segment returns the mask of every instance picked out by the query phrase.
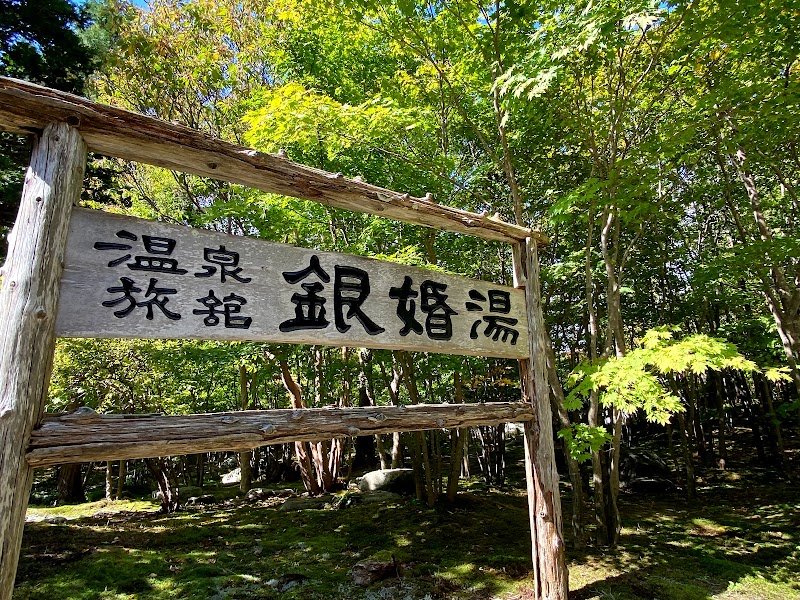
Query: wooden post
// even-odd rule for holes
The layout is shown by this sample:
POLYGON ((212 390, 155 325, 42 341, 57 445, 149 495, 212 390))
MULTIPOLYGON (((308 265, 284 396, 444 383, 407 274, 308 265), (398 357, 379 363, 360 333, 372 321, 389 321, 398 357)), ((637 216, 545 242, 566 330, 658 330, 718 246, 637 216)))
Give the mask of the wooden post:
POLYGON ((54 329, 65 245, 72 205, 80 197, 86 158, 86 147, 78 131, 66 123, 50 123, 35 142, 30 166, 27 173, 18 216, 9 241, 9 250, 0 291, 0 600, 9 600, 12 595, 33 471, 24 460, 32 429, 41 418, 47 393, 55 343, 54 329))
POLYGON ((525 289, 529 331, 530 359, 519 360, 523 399, 533 405, 534 419, 525 423, 525 459, 535 587, 534 597, 538 600, 567 600, 569 588, 565 554, 558 473, 556 469, 549 390, 546 370, 544 328, 539 277, 539 264, 536 240, 529 238, 524 242, 512 244, 515 286, 525 289))

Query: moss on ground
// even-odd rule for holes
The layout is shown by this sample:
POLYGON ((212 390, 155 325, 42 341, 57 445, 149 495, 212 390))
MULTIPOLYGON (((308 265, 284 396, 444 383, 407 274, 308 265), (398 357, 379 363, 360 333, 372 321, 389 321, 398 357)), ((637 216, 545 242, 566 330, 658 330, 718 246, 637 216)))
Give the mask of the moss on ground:
MULTIPOLYGON (((477 491, 475 487, 454 505, 431 508, 410 500, 385 505, 348 502, 348 508, 280 512, 282 500, 272 499, 252 505, 230 500, 227 504, 187 509, 173 515, 158 515, 150 502, 100 502, 67 507, 31 508, 29 514, 70 517, 69 522, 30 522, 26 526, 15 599, 129 599, 208 598, 216 600, 246 598, 317 599, 530 598, 529 542, 526 499, 519 489, 477 491), (353 565, 366 560, 400 563, 400 573, 366 588, 354 585, 351 575, 353 565)), ((662 600, 800 600, 800 501, 791 483, 750 482, 748 486, 706 485, 699 501, 690 505, 677 496, 657 499, 624 497, 625 526, 620 547, 613 550, 593 548, 568 552, 573 599, 662 600)))

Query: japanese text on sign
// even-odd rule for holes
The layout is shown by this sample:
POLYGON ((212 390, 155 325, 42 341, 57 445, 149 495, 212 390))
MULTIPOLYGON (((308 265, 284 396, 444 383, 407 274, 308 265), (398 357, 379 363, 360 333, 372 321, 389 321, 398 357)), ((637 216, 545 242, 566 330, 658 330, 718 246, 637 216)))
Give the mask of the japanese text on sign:
POLYGON ((417 350, 519 358, 529 355, 523 291, 408 266, 349 255, 317 252, 295 247, 99 212, 78 209, 73 216, 68 244, 57 330, 64 337, 121 337, 255 340, 417 350))

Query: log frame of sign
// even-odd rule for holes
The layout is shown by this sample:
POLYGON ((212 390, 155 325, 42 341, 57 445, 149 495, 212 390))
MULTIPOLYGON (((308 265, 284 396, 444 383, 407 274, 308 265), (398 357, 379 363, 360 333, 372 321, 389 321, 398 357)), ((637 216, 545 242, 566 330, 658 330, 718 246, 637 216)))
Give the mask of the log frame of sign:
POLYGON ((507 422, 526 422, 533 418, 531 406, 524 402, 499 402, 482 404, 449 404, 373 407, 290 409, 185 415, 181 416, 98 414, 86 409, 61 415, 46 415, 41 426, 33 432, 29 451, 26 458, 30 467, 41 468, 61 464, 147 458, 194 453, 249 450, 260 446, 302 441, 313 441, 348 436, 494 425, 507 422))
POLYGON ((82 97, 11 78, 0 77, 0 128, 14 133, 25 134, 41 130, 51 121, 68 121, 75 124, 92 152, 242 185, 268 192, 308 200, 332 207, 394 219, 417 225, 450 231, 495 241, 514 242, 533 236, 541 243, 546 243, 546 236, 527 228, 502 221, 499 217, 469 212, 434 202, 431 195, 419 197, 383 188, 358 180, 293 162, 283 154, 268 154, 221 140, 185 126, 88 100, 82 97))
MULTIPOLYGON (((471 213, 432 202, 432 197, 417 198, 288 161, 284 155, 265 154, 219 140, 190 129, 25 82, 0 77, 0 129, 38 136, 25 188, 0 295, 0 559, 0 600, 11 599, 33 467, 24 459, 32 431, 42 414, 54 352, 54 324, 67 228, 72 204, 79 199, 87 148, 100 154, 150 164, 345 209, 512 244, 516 286, 526 290, 531 359, 519 361, 523 393, 531 420, 526 420, 526 462, 536 598, 567 599, 568 580, 564 556, 558 479, 553 458, 552 427, 542 341, 544 335, 536 245, 547 241, 545 236, 524 227, 504 222, 497 216, 471 213)), ((356 435, 366 430, 352 424, 345 434, 356 435)), ((266 424, 261 435, 271 435, 266 424)))
POLYGON ((11 599, 21 544, 26 509, 32 483, 32 469, 24 459, 32 430, 41 418, 46 400, 55 347, 55 324, 66 239, 72 206, 80 197, 86 160, 86 146, 78 131, 65 123, 48 124, 35 141, 30 166, 26 175, 18 217, 9 240, 9 249, 0 290, 0 600, 11 599))

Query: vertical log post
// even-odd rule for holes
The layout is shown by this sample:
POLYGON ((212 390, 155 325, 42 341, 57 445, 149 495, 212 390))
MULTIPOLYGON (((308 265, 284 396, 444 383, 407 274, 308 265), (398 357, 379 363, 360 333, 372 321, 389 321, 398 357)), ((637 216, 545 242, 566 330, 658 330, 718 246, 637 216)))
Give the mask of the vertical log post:
POLYGON ((42 416, 52 366, 55 338, 54 328, 67 234, 72 205, 78 200, 81 192, 86 158, 86 146, 78 131, 66 123, 48 124, 34 144, 31 162, 26 177, 18 216, 9 241, 9 249, 0 292, 0 600, 9 600, 12 595, 33 471, 24 461, 32 429, 42 416))
POLYGON ((558 473, 556 468, 549 391, 546 370, 544 327, 539 276, 539 262, 536 240, 529 238, 525 242, 515 243, 512 247, 515 287, 525 289, 529 332, 530 358, 519 361, 523 400, 532 403, 535 419, 525 423, 525 459, 535 587, 534 597, 538 600, 567 600, 569 587, 566 563, 558 473))

